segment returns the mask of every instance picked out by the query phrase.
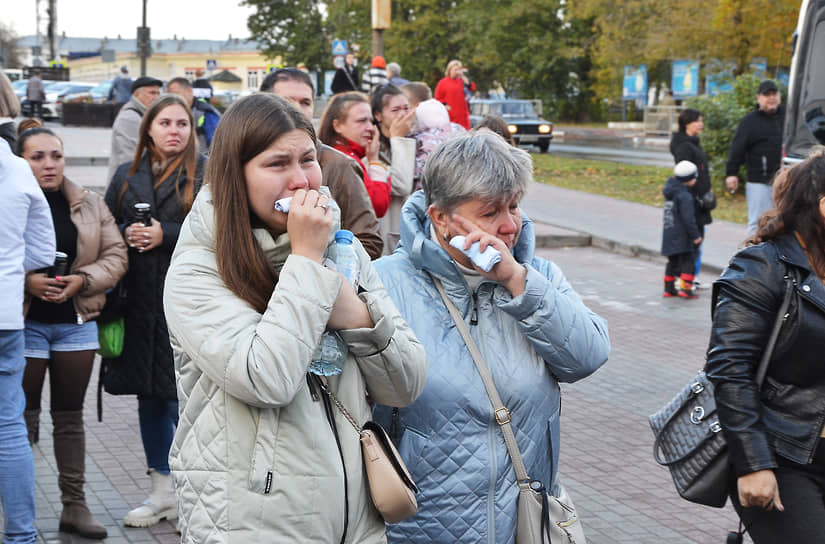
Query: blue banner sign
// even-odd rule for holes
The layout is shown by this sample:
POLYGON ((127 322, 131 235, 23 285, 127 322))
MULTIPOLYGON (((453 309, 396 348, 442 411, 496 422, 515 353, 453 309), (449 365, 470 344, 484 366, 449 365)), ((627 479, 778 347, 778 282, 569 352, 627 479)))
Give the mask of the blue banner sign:
POLYGON ((695 96, 698 94, 699 75, 699 65, 698 61, 684 60, 673 61, 672 70, 672 79, 671 88, 676 99, 682 99, 686 97, 695 96))
POLYGON ((624 65, 623 91, 622 96, 623 100, 647 99, 648 77, 646 65, 635 66, 629 65, 624 65))

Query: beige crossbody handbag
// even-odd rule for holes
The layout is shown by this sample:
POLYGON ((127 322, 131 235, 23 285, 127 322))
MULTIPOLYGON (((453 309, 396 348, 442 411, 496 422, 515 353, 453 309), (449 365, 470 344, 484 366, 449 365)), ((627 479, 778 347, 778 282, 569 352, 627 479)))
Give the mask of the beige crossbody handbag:
POLYGON ((441 283, 437 278, 431 276, 433 281, 448 309, 472 356, 492 404, 496 421, 500 427, 513 465, 519 489, 517 513, 516 544, 586 544, 583 528, 577 515, 575 507, 566 490, 561 483, 557 483, 558 497, 546 491, 542 482, 531 480, 528 475, 510 423, 510 411, 504 406, 481 353, 459 311, 447 296, 441 283))
POLYGON ((384 429, 377 422, 367 421, 362 428, 350 413, 328 387, 327 379, 319 376, 318 381, 322 390, 338 408, 359 435, 362 449, 362 454, 372 501, 387 524, 395 524, 414 515, 418 509, 416 494, 418 489, 400 455, 384 429))

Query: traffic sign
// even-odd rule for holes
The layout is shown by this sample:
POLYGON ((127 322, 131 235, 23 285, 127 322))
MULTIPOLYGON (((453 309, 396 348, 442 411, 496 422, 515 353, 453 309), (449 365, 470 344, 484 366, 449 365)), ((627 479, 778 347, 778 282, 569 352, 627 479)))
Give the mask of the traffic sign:
POLYGON ((208 71, 213 71, 217 69, 217 60, 213 59, 207 59, 206 62, 206 67, 208 71))
POLYGON ((332 51, 332 55, 346 55, 347 51, 347 42, 344 40, 333 40, 332 51))

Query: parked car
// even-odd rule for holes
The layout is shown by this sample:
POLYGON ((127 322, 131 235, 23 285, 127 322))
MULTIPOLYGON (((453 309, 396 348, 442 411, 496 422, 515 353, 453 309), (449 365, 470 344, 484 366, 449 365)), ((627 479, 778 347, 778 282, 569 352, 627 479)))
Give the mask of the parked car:
POLYGON ((473 99, 469 101, 471 125, 474 126, 479 123, 484 116, 490 114, 499 116, 507 123, 508 129, 517 145, 528 144, 535 144, 541 152, 547 152, 552 139, 553 123, 540 118, 530 100, 510 99, 473 99))
MULTIPOLYGON (((42 106, 42 113, 44 118, 49 119, 59 119, 62 112, 62 102, 65 95, 71 93, 76 92, 87 91, 96 85, 94 83, 62 81, 48 83, 44 82, 44 90, 46 95, 46 99, 42 106)), ((24 99, 21 103, 21 114, 24 116, 31 116, 32 109, 28 99, 24 99)))
POLYGON ((63 103, 72 103, 81 102, 101 104, 108 102, 108 96, 114 80, 107 80, 96 85, 90 89, 78 92, 73 92, 65 95, 63 99, 63 103))
POLYGON ((804 0, 801 5, 797 27, 793 39, 793 46, 783 139, 783 165, 790 166, 803 160, 817 143, 825 144, 825 75, 825 0, 804 0))

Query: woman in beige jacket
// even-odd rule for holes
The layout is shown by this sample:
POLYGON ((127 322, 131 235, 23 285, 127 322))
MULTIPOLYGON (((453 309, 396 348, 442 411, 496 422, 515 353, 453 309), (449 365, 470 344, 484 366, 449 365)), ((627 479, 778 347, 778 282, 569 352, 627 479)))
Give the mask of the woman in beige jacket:
POLYGON ((338 211, 321 182, 313 127, 290 103, 274 95, 262 94, 245 97, 231 106, 216 130, 204 186, 183 225, 166 281, 164 303, 175 359, 181 416, 169 458, 177 493, 183 543, 266 543, 385 543, 385 525, 370 500, 357 433, 319 389, 317 378, 307 372, 310 361, 325 329, 336 330, 348 345, 348 355, 342 374, 329 378, 329 387, 360 424, 370 419, 370 402, 410 405, 423 389, 427 367, 423 349, 388 298, 360 243, 355 242, 360 270, 359 294, 337 273, 322 266, 322 258, 338 222, 338 211), (276 200, 293 197, 289 214, 274 210, 276 200))
POLYGON ((410 108, 408 99, 401 89, 392 84, 385 84, 375 89, 370 98, 372 113, 380 135, 380 148, 379 155, 380 161, 388 166, 390 177, 392 181, 390 205, 385 215, 379 219, 379 225, 384 244, 384 256, 393 253, 400 239, 401 209, 414 188, 414 177, 416 146, 416 139, 407 136, 412 133, 416 122, 415 110, 410 108))
POLYGON ((61 140, 48 128, 33 128, 22 132, 18 142, 19 152, 28 162, 49 204, 55 228, 58 253, 64 253, 65 267, 64 271, 44 270, 29 273, 26 279, 25 353, 27 361, 23 382, 26 399, 25 417, 31 443, 38 441, 41 394, 47 369, 50 375, 54 451, 59 474, 58 480, 63 506, 59 527, 60 531, 75 532, 87 538, 103 539, 107 536, 106 528, 94 518, 86 505, 84 491, 85 453, 85 436, 83 424, 83 403, 98 343, 96 318, 105 304, 107 290, 115 286, 127 270, 127 249, 113 218, 102 198, 67 179, 63 173, 65 162, 61 140))

